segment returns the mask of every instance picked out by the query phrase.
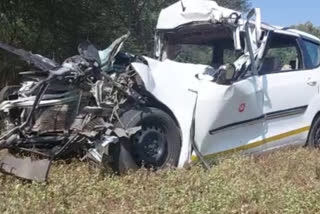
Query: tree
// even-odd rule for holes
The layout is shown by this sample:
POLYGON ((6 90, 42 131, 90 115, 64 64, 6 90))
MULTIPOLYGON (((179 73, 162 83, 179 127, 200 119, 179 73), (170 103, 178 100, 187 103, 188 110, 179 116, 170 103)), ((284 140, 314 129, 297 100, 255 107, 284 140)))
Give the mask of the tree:
POLYGON ((306 22, 305 24, 301 24, 293 26, 292 27, 305 32, 312 34, 318 37, 319 39, 320 37, 320 28, 315 26, 310 22, 306 22))

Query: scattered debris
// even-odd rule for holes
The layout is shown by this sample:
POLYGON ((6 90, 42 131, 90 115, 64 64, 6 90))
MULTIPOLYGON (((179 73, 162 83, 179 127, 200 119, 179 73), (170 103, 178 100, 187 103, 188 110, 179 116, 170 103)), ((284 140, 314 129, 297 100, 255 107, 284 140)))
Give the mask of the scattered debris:
POLYGON ((30 157, 20 158, 13 155, 9 153, 7 153, 5 157, 1 160, 0 165, 0 171, 1 171, 8 174, 17 176, 18 177, 23 179, 32 180, 39 182, 44 182, 47 180, 49 171, 51 164, 51 160, 47 159, 33 159, 30 157))

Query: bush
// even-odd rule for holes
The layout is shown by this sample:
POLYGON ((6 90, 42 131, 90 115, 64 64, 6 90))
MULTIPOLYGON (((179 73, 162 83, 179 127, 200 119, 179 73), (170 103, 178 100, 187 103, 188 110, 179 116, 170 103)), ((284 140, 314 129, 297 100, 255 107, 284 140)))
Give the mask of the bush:
POLYGON ((318 151, 298 150, 282 151, 259 157, 246 157, 236 156, 222 161, 208 172, 199 166, 194 166, 188 169, 170 170, 155 172, 149 172, 142 170, 124 177, 113 176, 95 169, 90 169, 87 164, 75 161, 71 164, 63 164, 55 163, 51 172, 49 184, 28 183, 9 176, 0 175, 0 213, 7 213, 316 213, 320 212, 320 205, 318 201, 320 194, 320 170, 319 165, 320 157, 318 151))

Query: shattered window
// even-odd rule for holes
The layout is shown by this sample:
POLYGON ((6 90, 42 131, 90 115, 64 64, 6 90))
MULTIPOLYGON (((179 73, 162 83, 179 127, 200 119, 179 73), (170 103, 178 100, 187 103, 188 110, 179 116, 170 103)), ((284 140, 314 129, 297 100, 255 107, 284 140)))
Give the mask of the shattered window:
POLYGON ((171 60, 174 60, 178 62, 186 63, 201 64, 210 65, 212 60, 213 52, 213 48, 208 46, 192 45, 182 44, 184 45, 179 45, 179 49, 175 58, 171 60))
POLYGON ((234 49, 234 44, 232 30, 223 25, 206 24, 194 23, 180 28, 173 32, 164 32, 159 36, 162 37, 163 49, 161 55, 161 60, 168 59, 183 63, 187 63, 208 65, 216 69, 220 66, 224 64, 224 61, 228 62, 234 60, 235 56, 231 54, 229 56, 228 53, 224 54, 224 50, 228 49, 234 49), (226 56, 228 60, 225 60, 226 56))
POLYGON ((176 45, 179 47, 175 48, 175 54, 173 54, 169 55, 169 59, 179 62, 184 63, 200 64, 209 65, 217 68, 223 64, 232 63, 237 60, 242 53, 238 53, 233 50, 225 49, 221 49, 209 46, 199 45, 181 44, 183 45, 176 45), (223 54, 221 56, 221 58, 219 54, 223 54))
POLYGON ((286 48, 277 48, 269 49, 268 53, 266 57, 267 58, 272 58, 277 60, 278 62, 277 66, 275 68, 274 66, 274 71, 297 70, 298 68, 296 64, 296 62, 298 58, 298 53, 296 48, 294 47, 288 47, 286 48))
POLYGON ((301 63, 302 61, 299 47, 295 37, 287 36, 288 35, 275 34, 269 43, 269 47, 267 50, 259 73, 263 75, 273 73, 290 71, 299 70, 301 67, 301 63))

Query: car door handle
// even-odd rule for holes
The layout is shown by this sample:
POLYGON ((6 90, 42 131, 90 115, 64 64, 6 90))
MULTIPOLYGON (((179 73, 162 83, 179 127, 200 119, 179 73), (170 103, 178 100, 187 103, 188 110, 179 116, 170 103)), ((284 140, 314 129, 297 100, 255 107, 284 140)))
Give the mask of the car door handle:
POLYGON ((317 81, 316 80, 308 79, 307 84, 310 86, 316 86, 317 85, 317 81))

